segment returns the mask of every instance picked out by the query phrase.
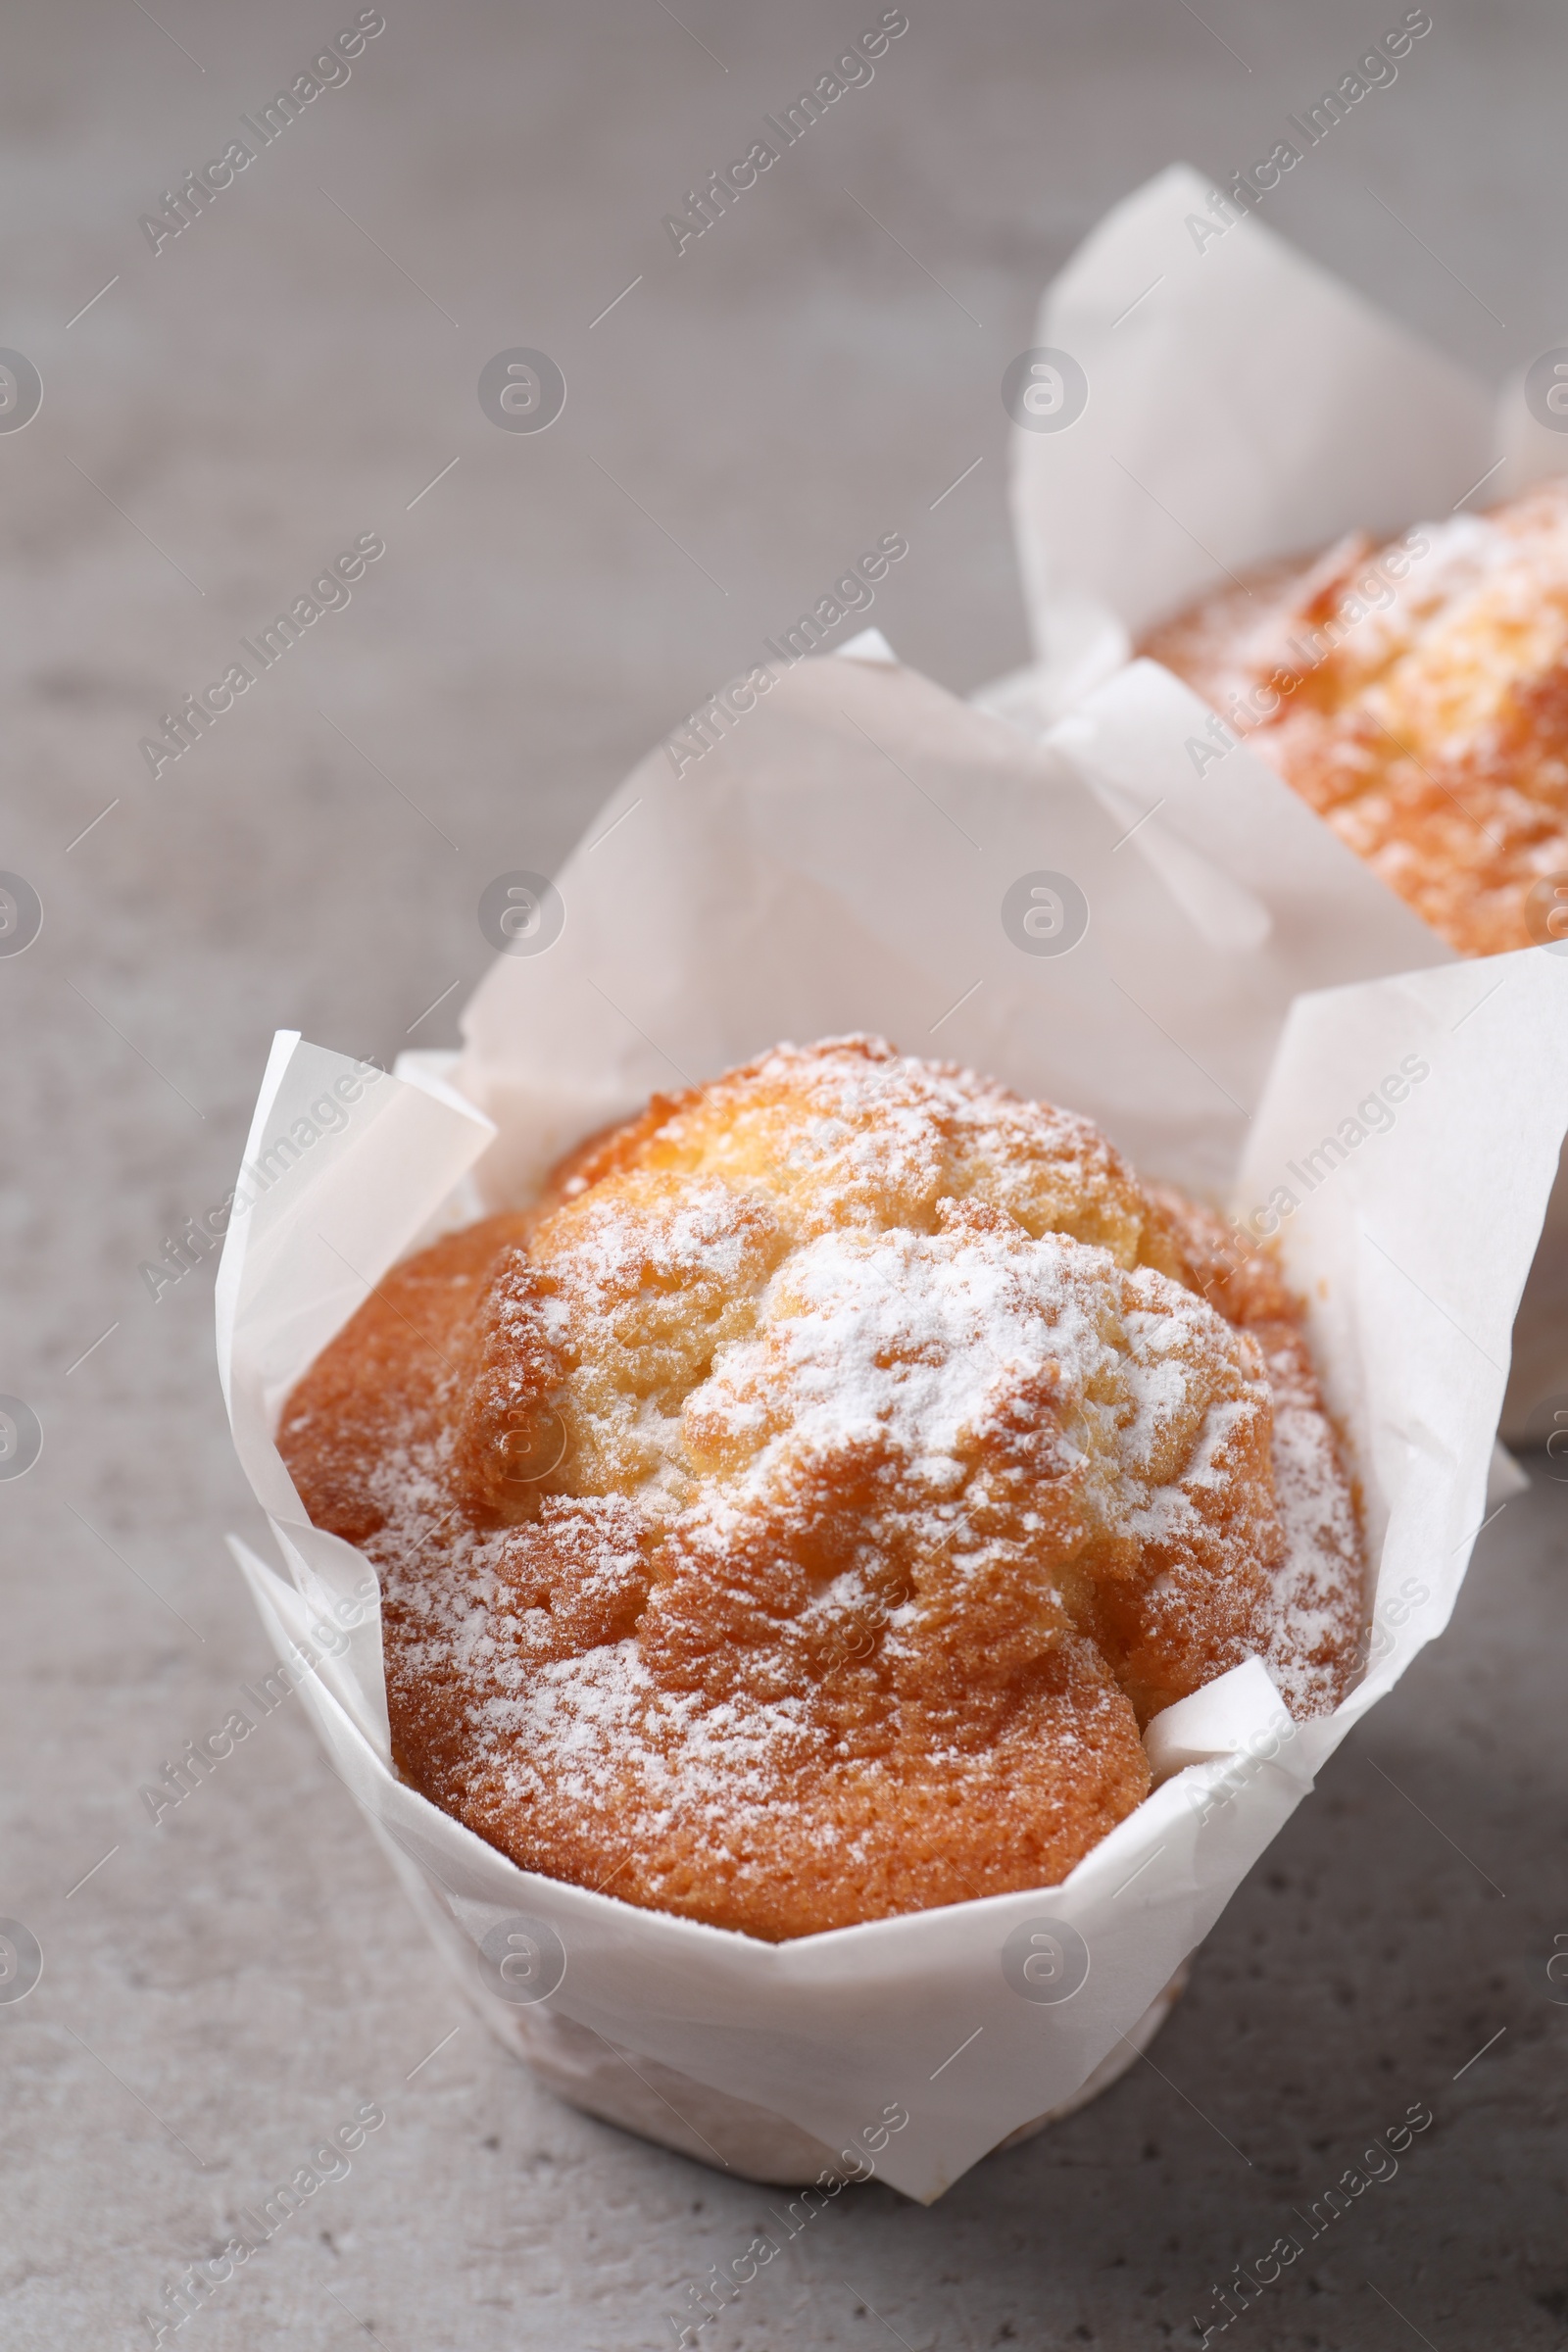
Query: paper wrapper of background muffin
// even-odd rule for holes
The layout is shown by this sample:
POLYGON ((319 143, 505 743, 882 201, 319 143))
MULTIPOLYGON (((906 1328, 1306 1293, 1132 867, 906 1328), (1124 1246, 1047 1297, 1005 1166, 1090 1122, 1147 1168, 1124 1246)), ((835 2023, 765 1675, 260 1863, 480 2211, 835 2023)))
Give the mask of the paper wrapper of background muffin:
MULTIPOLYGON (((1077 708, 1083 769, 1127 827, 1156 808, 1128 849, 1153 865, 1180 864, 1189 847, 1245 889, 1256 878, 1251 847, 1231 816, 1264 762, 1243 743, 1216 762, 1208 708, 1155 663, 1130 659, 1145 632, 1203 593, 1275 559, 1310 554, 1359 530, 1378 543, 1496 502, 1568 467, 1568 431, 1548 430, 1527 401, 1524 372, 1496 393, 1425 345, 1263 225, 1269 199, 1245 216, 1194 171, 1177 165, 1114 207, 1045 294, 1032 351, 1011 371, 1013 520, 1036 659, 975 699, 1036 736, 1077 708), (1031 361, 1046 351, 1065 359, 1024 413, 1031 361), (1200 778, 1190 746, 1204 744, 1200 778)), ((1544 1444, 1568 1396, 1568 1171, 1556 1185, 1537 1264, 1521 1308, 1501 1432, 1513 1443, 1544 1444)), ((1374 956, 1417 919, 1383 886, 1356 906, 1374 956)), ((1299 915, 1344 935, 1334 877, 1319 869, 1325 895, 1298 886, 1299 915)), ((1408 959, 1434 963, 1451 951, 1420 924, 1425 945, 1408 959)), ((1349 962, 1325 977, 1352 979, 1349 962)))
POLYGON ((1423 969, 1428 936, 1275 776, 1209 783, 1230 826, 1224 866, 1190 844, 1168 864, 1136 856, 1071 723, 1039 745, 886 660, 874 643, 768 677, 701 759, 657 751, 629 777, 553 885, 502 876, 519 916, 465 1015, 462 1056, 413 1055, 383 1076, 285 1034, 268 1065, 218 1286, 220 1355, 238 1451, 276 1536, 286 1574, 235 1546, 279 1657, 290 1657, 334 1769, 369 1820, 460 1983, 504 2039, 576 2103, 710 2162, 769 2180, 874 2176, 929 2201, 1002 2140, 1105 2082, 1157 2024, 1167 1987, 1342 1738, 1446 1623, 1481 1522, 1513 1319, 1568 1119, 1568 960, 1539 952, 1423 969), (1256 1659, 1156 1717, 1147 1737, 1157 1787, 1060 1885, 770 1944, 522 1871, 399 1780, 391 1766, 375 1580, 359 1551, 309 1525, 271 1438, 284 1395, 389 1264, 449 1227, 522 1198, 565 1147, 660 1091, 710 1076, 775 1043, 880 1030, 909 1054, 954 1058, 1099 1120, 1145 1177, 1171 1179, 1272 1231, 1310 1312, 1311 1345, 1363 1493, 1371 1574, 1366 1676, 1335 1715, 1293 1727, 1256 1659), (1324 1172, 1320 1139, 1353 1130, 1360 1140, 1324 1172))

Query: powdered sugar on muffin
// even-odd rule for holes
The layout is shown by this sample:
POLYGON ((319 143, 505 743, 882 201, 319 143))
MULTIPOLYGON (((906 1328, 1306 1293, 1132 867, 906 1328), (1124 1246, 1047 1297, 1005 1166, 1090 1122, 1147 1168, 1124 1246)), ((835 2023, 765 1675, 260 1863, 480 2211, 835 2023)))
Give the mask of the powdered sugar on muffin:
POLYGON ((1531 946, 1530 894, 1538 883, 1568 870, 1568 477, 1554 476, 1486 514, 1424 526, 1384 547, 1354 533, 1317 557, 1271 565, 1203 597, 1151 633, 1140 649, 1189 681, 1401 897, 1462 954, 1481 955, 1531 946))
POLYGON ((1298 1714, 1335 1704, 1349 1677, 1362 1606, 1353 1504, 1290 1300, 1255 1272, 1232 1279, 1214 1221, 1141 1187, 1098 1129, 966 1073, 858 1039, 776 1053, 647 1113, 573 1154, 532 1210, 461 1233, 395 1270, 295 1391, 279 1438, 311 1516, 361 1542, 382 1571, 394 1753, 408 1777, 523 1865, 771 1938, 1059 1879, 1149 1790, 1141 1724, 1246 1656, 1262 1656, 1298 1714))

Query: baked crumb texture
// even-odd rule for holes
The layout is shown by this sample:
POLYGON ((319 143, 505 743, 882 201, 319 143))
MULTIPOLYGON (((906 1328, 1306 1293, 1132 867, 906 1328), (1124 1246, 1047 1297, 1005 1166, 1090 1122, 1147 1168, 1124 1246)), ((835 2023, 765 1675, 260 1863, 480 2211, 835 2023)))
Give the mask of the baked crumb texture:
POLYGON ((858 1038, 779 1050, 589 1143, 561 1166, 535 1209, 489 1218, 397 1266, 297 1386, 278 1438, 310 1518, 363 1547, 381 1573, 393 1755, 406 1779, 526 1868, 772 1940, 1003 1891, 1055 1884, 1151 1788, 1140 1726, 1250 1653, 1263 1657, 1298 1717, 1330 1710, 1348 1686, 1360 1628, 1362 1573, 1355 1510, 1292 1302, 1266 1258, 1236 1266, 1215 1219, 1143 1186, 1094 1125, 964 1072, 858 1038))
POLYGON ((1461 954, 1484 955, 1527 947, 1549 935, 1527 921, 1532 886, 1568 871, 1568 477, 1556 476, 1486 514, 1424 527, 1384 548, 1356 533, 1317 557, 1274 565, 1203 598, 1152 632, 1139 649, 1173 670, 1204 697, 1384 880, 1461 954))

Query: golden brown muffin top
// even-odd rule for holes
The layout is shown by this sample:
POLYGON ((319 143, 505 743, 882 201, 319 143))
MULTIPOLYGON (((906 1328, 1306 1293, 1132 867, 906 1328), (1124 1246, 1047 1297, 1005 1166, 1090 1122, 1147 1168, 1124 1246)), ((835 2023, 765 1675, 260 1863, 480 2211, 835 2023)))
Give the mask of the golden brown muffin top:
POLYGON ((1551 903, 1547 877, 1568 875, 1568 477, 1554 477, 1485 514, 1421 527, 1383 547, 1355 533, 1319 555, 1268 566, 1203 597, 1149 634, 1140 649, 1183 677, 1217 710, 1405 901, 1461 954, 1484 955, 1542 943, 1551 903))
POLYGON ((1265 1261, 1233 1265, 1213 1219, 1145 1190, 1096 1127, 967 1073, 858 1038, 777 1051, 594 1140, 561 1165, 540 1203, 443 1241, 392 1272, 288 1399, 278 1440, 311 1517, 361 1544, 382 1571, 394 1755, 408 1778, 524 1866, 772 1938, 1060 1879, 1149 1789, 1141 1723, 1250 1653, 1264 1656, 1298 1714, 1333 1705, 1347 1683, 1360 1619, 1354 1512, 1292 1306, 1265 1261))

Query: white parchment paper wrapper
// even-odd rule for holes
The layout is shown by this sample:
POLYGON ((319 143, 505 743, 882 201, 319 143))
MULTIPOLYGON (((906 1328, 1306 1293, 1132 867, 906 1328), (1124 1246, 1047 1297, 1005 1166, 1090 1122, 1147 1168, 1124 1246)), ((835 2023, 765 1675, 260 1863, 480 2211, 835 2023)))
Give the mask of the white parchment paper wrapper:
MULTIPOLYGON (((1204 852, 1223 872, 1262 893, 1291 853, 1282 836, 1250 837, 1233 824, 1232 809, 1258 792, 1261 760, 1241 745, 1198 778, 1191 747, 1206 737, 1207 708, 1152 662, 1128 663, 1132 646, 1152 623, 1224 579, 1273 558, 1313 551, 1355 529, 1390 537, 1418 522, 1446 521, 1476 490, 1488 504, 1568 465, 1568 436, 1545 430, 1525 406, 1522 374, 1494 392, 1428 347, 1274 233, 1255 211, 1220 230, 1207 179, 1174 165, 1111 210, 1044 295, 1036 344, 1071 354, 1089 380, 1086 410, 1061 431, 1013 430, 1010 467, 1014 530, 1037 660, 976 700, 1034 735, 1080 707, 1090 763, 1131 822, 1158 808, 1137 840, 1156 862, 1200 828, 1204 852)), ((1515 1337, 1516 1368, 1504 1415, 1504 1434, 1540 1443, 1531 1410, 1555 1391, 1568 1392, 1568 1177, 1558 1183, 1515 1337)), ((1351 920, 1368 925, 1369 943, 1408 936, 1412 916, 1383 884, 1348 906, 1326 863, 1293 874, 1299 919, 1318 930, 1327 954, 1351 920)), ((1412 960, 1437 961, 1449 952, 1431 934, 1412 960)))
MULTIPOLYGON (((462 1060, 409 1056, 402 1076, 371 1076, 287 1033, 273 1047, 246 1152, 248 1210, 232 1219, 218 1285, 219 1349, 238 1452, 275 1532, 286 1575, 237 1547, 271 1638, 305 1667, 301 1688, 335 1770, 374 1824, 419 1909, 496 2028, 606 2112, 605 2082, 619 2073, 625 2121, 710 2156, 710 2092, 739 2168, 790 2179, 791 2151, 853 2151, 909 2196, 931 2200, 1010 2132, 1067 2101, 1134 2032, 1344 1735, 1446 1621, 1480 1522, 1513 1317, 1568 1114, 1568 962, 1541 953, 1390 975, 1353 920, 1325 944, 1271 873, 1217 888, 1198 847, 1173 887, 1135 857, 1067 741, 1036 745, 895 665, 834 660, 801 663, 679 780, 661 752, 632 775, 559 877, 565 928, 546 954, 499 958, 466 1010, 462 1060), (956 1056, 1098 1118, 1142 1167, 1273 1214, 1363 1487, 1378 1592, 1366 1679, 1335 1717, 1291 1731, 1266 1671, 1253 1660, 1159 1717, 1148 1740, 1160 1785, 1061 1885, 770 1945, 523 1872, 400 1782, 391 1768, 373 1576, 357 1550, 309 1525, 271 1438, 287 1389, 389 1265, 435 1230, 520 1195, 565 1144, 658 1089, 704 1077, 781 1039, 879 1027, 908 1052, 956 1056), (1087 935, 1063 955, 1020 953, 999 918, 1006 886, 1037 868, 1074 875, 1092 907, 1087 935), (518 1916, 565 1974, 532 2005, 484 1989, 475 1947, 518 1916), (1310 1188, 1292 1172, 1391 1077, 1421 1064, 1391 1116, 1310 1188), (1302 995, 1329 959, 1357 962, 1358 984, 1302 995)), ((1279 825, 1356 895, 1377 887, 1273 778, 1237 822, 1279 825)))

